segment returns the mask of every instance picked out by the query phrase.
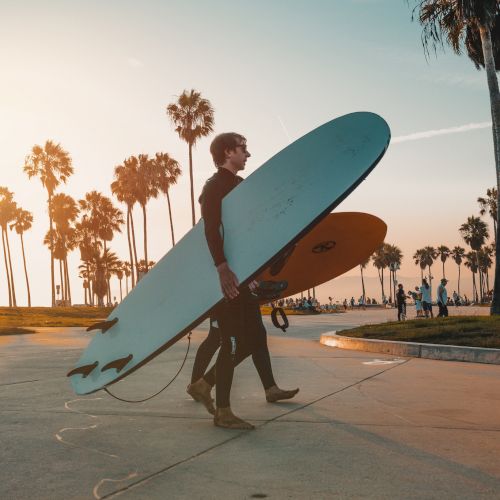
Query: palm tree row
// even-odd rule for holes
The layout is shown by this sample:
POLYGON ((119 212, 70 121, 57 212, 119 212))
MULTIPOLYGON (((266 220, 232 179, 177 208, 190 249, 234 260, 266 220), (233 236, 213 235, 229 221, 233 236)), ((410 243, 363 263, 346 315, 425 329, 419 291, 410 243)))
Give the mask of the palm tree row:
POLYGON ((28 305, 31 306, 31 299, 28 275, 27 270, 23 236, 24 232, 30 229, 33 221, 33 217, 31 213, 19 207, 13 198, 13 193, 9 191, 6 187, 0 187, 0 225, 2 232, 2 244, 8 289, 9 303, 10 307, 17 306, 14 278, 8 233, 7 228, 14 229, 20 236, 27 291, 28 305))
MULTIPOLYGON (((496 0, 416 0, 416 6, 414 10, 423 29, 422 34, 422 43, 427 57, 430 47, 435 51, 439 47, 443 47, 445 41, 457 55, 465 51, 477 69, 485 68, 490 101, 496 177, 497 184, 495 193, 491 192, 491 198, 495 200, 496 206, 488 204, 489 210, 494 220, 495 244, 495 280, 491 308, 491 314, 500 315, 500 240, 498 232, 500 227, 500 91, 496 71, 500 70, 500 45, 498 41, 500 37, 500 2, 496 0)), ((476 254, 476 265, 478 256, 477 250, 473 250, 476 254)))
POLYGON ((122 164, 115 167, 114 172, 115 179, 111 184, 111 190, 117 200, 125 204, 127 208, 127 236, 129 249, 130 267, 132 282, 133 288, 141 275, 148 272, 150 266, 148 257, 147 230, 147 205, 150 200, 157 198, 160 193, 166 194, 172 246, 175 245, 175 238, 171 204, 170 199, 170 187, 176 184, 181 171, 179 164, 167 153, 157 153, 152 159, 146 154, 141 154, 137 156, 132 156, 125 160, 122 164), (136 203, 141 207, 143 215, 143 230, 144 266, 140 266, 137 254, 133 208, 136 203))

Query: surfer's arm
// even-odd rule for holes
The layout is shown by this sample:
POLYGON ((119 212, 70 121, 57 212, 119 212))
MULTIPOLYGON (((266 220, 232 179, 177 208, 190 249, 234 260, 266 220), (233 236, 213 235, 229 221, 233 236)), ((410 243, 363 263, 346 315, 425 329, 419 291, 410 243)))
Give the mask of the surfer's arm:
POLYGON ((216 267, 226 261, 223 248, 223 239, 221 235, 220 228, 222 222, 221 217, 222 193, 218 186, 213 183, 207 183, 203 191, 201 198, 201 211, 204 222, 204 227, 205 235, 208 247, 216 267))
POLYGON ((201 210, 205 228, 205 235, 207 243, 219 275, 219 279, 222 292, 226 298, 231 299, 237 297, 239 293, 238 289, 239 283, 237 278, 228 265, 224 254, 223 245, 223 239, 220 232, 221 221, 221 210, 223 194, 222 190, 215 184, 206 183, 201 199, 201 210))

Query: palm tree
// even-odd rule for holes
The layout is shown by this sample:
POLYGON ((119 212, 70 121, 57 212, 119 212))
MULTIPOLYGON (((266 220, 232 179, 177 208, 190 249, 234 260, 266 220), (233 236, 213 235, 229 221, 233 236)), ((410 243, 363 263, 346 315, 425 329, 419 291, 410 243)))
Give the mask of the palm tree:
POLYGON ((172 246, 174 246, 175 242, 173 222, 169 191, 171 186, 177 183, 178 178, 181 174, 181 169, 178 163, 166 153, 156 153, 155 157, 152 161, 152 165, 154 180, 157 189, 166 195, 167 199, 169 217, 170 223, 172 246))
POLYGON ((202 98, 200 93, 191 88, 191 91, 184 90, 175 103, 168 104, 166 112, 180 138, 188 144, 189 154, 189 166, 191 195, 192 223, 194 227, 196 222, 195 217, 192 153, 192 148, 200 138, 207 136, 213 131, 214 121, 214 111, 209 100, 202 98))
POLYGON ((95 257, 100 251, 102 247, 102 243, 95 240, 95 235, 93 231, 92 225, 87 215, 82 215, 81 219, 75 225, 75 241, 80 251, 80 257, 83 264, 80 268, 85 270, 84 276, 79 276, 88 281, 87 282, 89 293, 89 302, 92 307, 94 304, 94 298, 93 287, 95 271, 95 257))
POLYGON ((487 189, 486 198, 478 197, 477 200, 480 206, 480 215, 485 215, 487 211, 493 221, 494 233, 495 245, 496 243, 497 231, 497 215, 498 205, 497 201, 498 197, 498 191, 496 187, 492 187, 491 189, 487 189))
MULTIPOLYGON (((416 9, 419 9, 419 19, 423 29, 422 38, 424 49, 428 55, 429 45, 436 49, 438 45, 443 46, 443 39, 450 45, 456 53, 460 54, 464 46, 477 68, 485 67, 490 99, 495 163, 497 180, 496 245, 495 255, 496 260, 494 292, 491 308, 491 314, 500 315, 500 239, 498 233, 500 229, 500 201, 498 197, 500 193, 500 93, 496 69, 494 46, 492 42, 492 31, 498 28, 500 21, 500 3, 496 0, 418 0, 416 9), (477 43, 477 38, 481 40, 482 58, 478 56, 477 43)), ((500 50, 497 43, 496 54, 500 50)))
POLYGON ((431 246, 427 246, 422 249, 421 259, 423 264, 425 264, 425 267, 428 267, 429 277, 429 285, 432 290, 432 280, 433 278, 431 270, 431 266, 433 265, 434 261, 437 257, 437 253, 435 248, 431 246))
POLYGON ((451 253, 450 249, 446 246, 445 245, 441 245, 436 248, 436 253, 438 257, 440 257, 441 263, 442 261, 442 277, 446 279, 445 272, 445 263, 451 253))
POLYGON ((144 259, 146 264, 144 273, 148 272, 147 232, 147 223, 146 206, 149 200, 158 196, 158 189, 154 181, 152 162, 146 154, 142 154, 138 156, 138 160, 136 190, 136 197, 137 201, 141 207, 143 212, 144 244, 144 259))
POLYGON ((362 286, 362 290, 363 304, 366 304, 366 297, 364 279, 363 270, 366 269, 367 266, 370 260, 370 257, 369 257, 360 263, 360 267, 362 286))
POLYGON ((458 294, 460 297, 460 287, 461 269, 461 265, 463 260, 465 256, 465 249, 459 246, 455 246, 451 251, 451 256, 454 261, 458 266, 458 294))
POLYGON ((59 193, 53 196, 50 208, 51 212, 51 216, 57 232, 61 238, 61 252, 60 267, 63 266, 64 270, 64 279, 61 284, 62 294, 62 299, 64 304, 71 304, 71 291, 69 277, 67 258, 68 251, 72 250, 76 247, 75 234, 75 229, 71 226, 75 221, 79 212, 78 206, 75 200, 71 196, 61 193, 59 193))
POLYGON ((423 272, 427 266, 427 262, 423 259, 424 255, 423 253, 423 249, 418 249, 413 256, 414 261, 417 266, 418 264, 421 272, 421 280, 422 282, 424 277, 423 272))
MULTIPOLYGON (((476 265, 479 269, 478 257, 477 253, 485 243, 489 236, 488 228, 485 222, 478 217, 470 216, 465 223, 460 226, 459 231, 465 242, 469 245, 476 256, 476 265)), ((482 303, 482 276, 480 271, 479 273, 481 301, 482 303)))
POLYGON ((400 248, 395 245, 387 244, 386 249, 387 263, 390 270, 390 275, 392 275, 392 283, 393 287, 392 294, 395 302, 396 292, 396 272, 400 267, 402 260, 402 252, 400 248))
POLYGON ((120 261, 118 261, 116 265, 116 267, 113 271, 119 281, 120 289, 120 303, 123 299, 122 286, 122 280, 124 276, 124 262, 120 261))
POLYGON ((132 271, 130 263, 131 262, 125 261, 123 263, 123 271, 125 276, 126 286, 126 292, 127 296, 129 292, 128 282, 128 278, 131 276, 132 272, 132 271))
POLYGON ((13 198, 13 193, 9 191, 6 187, 0 187, 0 226, 2 230, 2 240, 7 281, 9 292, 9 307, 17 306, 11 257, 7 228, 9 223, 13 221, 15 218, 17 210, 17 205, 13 198))
MULTIPOLYGON (((115 232, 121 232, 121 225, 124 223, 123 214, 120 210, 113 206, 111 199, 96 191, 87 192, 84 199, 78 201, 83 214, 87 217, 93 236, 94 244, 98 239, 102 241, 104 251, 107 251, 107 243, 113 239, 115 232)), ((108 303, 111 302, 111 294, 108 286, 108 303)), ((105 268, 105 275, 108 275, 108 269, 105 268)))
POLYGON ((465 260, 464 265, 471 270, 473 278, 473 299, 476 303, 479 302, 479 299, 477 291, 476 280, 475 276, 478 270, 477 261, 477 255, 473 252, 468 252, 465 256, 465 260))
POLYGON ((134 156, 124 161, 124 164, 115 167, 114 174, 115 179, 111 185, 112 192, 120 202, 125 203, 127 207, 127 236, 129 249, 132 289, 135 285, 134 266, 137 273, 137 255, 135 239, 135 234, 133 218, 133 207, 137 201, 135 193, 135 186, 137 178, 137 160, 134 156))
POLYGON ((485 245, 477 252, 478 262, 478 267, 483 276, 483 296, 488 295, 490 291, 489 276, 489 270, 493 263, 492 257, 494 252, 489 245, 485 245))
MULTIPOLYGON (((30 179, 33 177, 39 177, 43 187, 47 190, 48 195, 49 217, 49 226, 50 238, 53 234, 53 222, 50 213, 50 207, 53 195, 55 190, 60 183, 66 183, 67 179, 73 172, 71 157, 60 145, 48 140, 43 147, 36 145, 32 148, 31 154, 26 157, 23 169, 30 179)), ((52 306, 55 306, 54 258, 52 252, 51 254, 51 292, 52 306)), ((51 253, 54 246, 51 243, 50 247, 51 253)))
POLYGON ((384 270, 387 266, 386 244, 384 243, 377 249, 371 257, 373 265, 377 269, 381 285, 382 293, 382 303, 386 302, 385 301, 384 278, 384 270))
POLYGON ((32 227, 33 219, 33 215, 28 211, 24 210, 20 207, 18 207, 15 213, 15 217, 14 221, 10 226, 11 230, 15 229, 16 233, 20 236, 22 251, 23 263, 24 267, 27 290, 28 303, 28 307, 31 307, 31 301, 29 281, 28 277, 25 254, 24 244, 23 237, 23 233, 30 229, 32 227))

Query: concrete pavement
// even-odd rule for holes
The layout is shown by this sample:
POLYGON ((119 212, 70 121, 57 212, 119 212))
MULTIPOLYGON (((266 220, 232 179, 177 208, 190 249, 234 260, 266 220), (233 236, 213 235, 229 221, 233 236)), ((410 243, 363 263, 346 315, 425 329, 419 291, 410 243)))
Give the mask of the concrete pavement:
MULTIPOLYGON (((128 498, 132 499, 221 498, 482 498, 500 497, 500 366, 401 358, 321 346, 318 341, 320 334, 339 327, 335 322, 356 323, 347 315, 329 317, 294 317, 290 335, 271 335, 269 341, 277 383, 286 388, 300 386, 301 391, 292 402, 267 404, 253 365, 248 360, 236 370, 232 402, 233 410, 258 426, 253 432, 228 431, 214 427, 208 414, 185 393, 195 352, 192 348, 186 368, 168 390, 150 402, 132 405, 118 402, 101 392, 84 397, 74 396, 65 375, 77 359, 88 338, 80 328, 0 339, 0 433, 2 444, 0 475, 0 499, 128 498)), ((177 372, 188 342, 183 340, 134 374, 110 388, 122 397, 142 398, 158 390, 177 372)), ((205 324, 193 336, 193 348, 205 336, 205 324)))

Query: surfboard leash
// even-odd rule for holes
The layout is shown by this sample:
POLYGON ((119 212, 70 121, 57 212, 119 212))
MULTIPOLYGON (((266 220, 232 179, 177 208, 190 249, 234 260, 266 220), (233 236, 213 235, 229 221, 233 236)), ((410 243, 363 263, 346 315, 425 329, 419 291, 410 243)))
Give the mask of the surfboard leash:
POLYGON ((169 387, 175 380, 183 369, 189 353, 191 340, 191 336, 192 332, 189 332, 188 337, 187 335, 188 340, 188 344, 186 352, 183 360, 181 365, 179 369, 172 379, 160 390, 154 394, 144 399, 138 400, 130 400, 119 397, 110 392, 108 388, 104 387, 104 391, 113 398, 123 402, 130 403, 141 403, 150 400, 158 395, 169 387))

